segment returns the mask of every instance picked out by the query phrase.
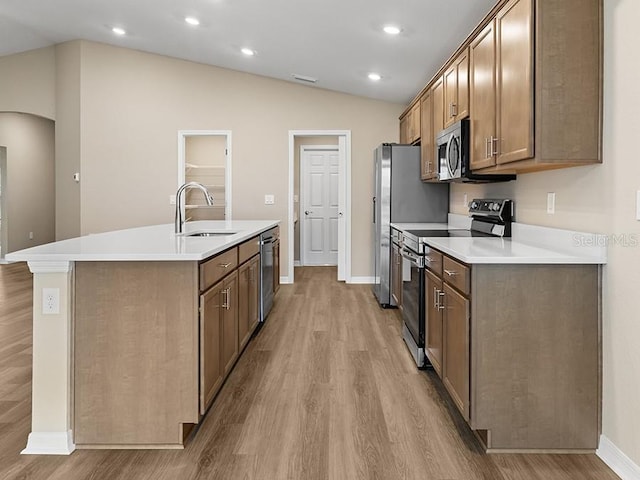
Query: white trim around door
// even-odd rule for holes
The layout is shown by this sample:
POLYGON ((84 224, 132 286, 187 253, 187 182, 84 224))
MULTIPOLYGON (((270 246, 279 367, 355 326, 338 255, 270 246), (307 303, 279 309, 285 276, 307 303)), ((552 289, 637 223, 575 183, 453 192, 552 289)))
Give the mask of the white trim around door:
POLYGON ((281 278, 282 283, 294 283, 294 182, 295 136, 338 136, 339 163, 339 212, 341 213, 338 228, 338 280, 351 283, 351 130, 289 130, 289 182, 288 215, 288 250, 287 254, 288 262, 287 276, 281 278))

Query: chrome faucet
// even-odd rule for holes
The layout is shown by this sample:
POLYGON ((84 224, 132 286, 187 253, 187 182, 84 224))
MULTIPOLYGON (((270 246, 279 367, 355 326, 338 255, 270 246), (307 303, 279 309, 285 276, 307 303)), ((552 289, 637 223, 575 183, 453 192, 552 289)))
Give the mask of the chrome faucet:
POLYGON ((203 191, 208 206, 213 206, 214 202, 214 199, 205 186, 199 183, 191 181, 184 184, 178 188, 176 195, 175 231, 176 234, 181 234, 183 231, 184 221, 182 212, 184 207, 184 192, 189 188, 197 188, 203 191))

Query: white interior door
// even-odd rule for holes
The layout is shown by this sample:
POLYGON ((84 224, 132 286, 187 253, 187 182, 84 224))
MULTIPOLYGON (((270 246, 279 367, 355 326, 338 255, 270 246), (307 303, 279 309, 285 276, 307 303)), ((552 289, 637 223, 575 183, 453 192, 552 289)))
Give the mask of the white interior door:
POLYGON ((302 238, 301 261, 303 265, 338 265, 339 191, 339 152, 337 147, 317 149, 303 148, 301 159, 302 189, 301 216, 301 234, 302 238))

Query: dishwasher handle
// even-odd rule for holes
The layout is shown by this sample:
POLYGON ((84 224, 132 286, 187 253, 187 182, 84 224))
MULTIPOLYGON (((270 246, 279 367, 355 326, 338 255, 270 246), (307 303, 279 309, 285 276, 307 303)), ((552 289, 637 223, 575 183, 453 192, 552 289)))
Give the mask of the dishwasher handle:
POLYGON ((424 260, 423 256, 416 254, 404 247, 401 253, 403 258, 410 261, 413 264, 419 268, 424 268, 424 260))

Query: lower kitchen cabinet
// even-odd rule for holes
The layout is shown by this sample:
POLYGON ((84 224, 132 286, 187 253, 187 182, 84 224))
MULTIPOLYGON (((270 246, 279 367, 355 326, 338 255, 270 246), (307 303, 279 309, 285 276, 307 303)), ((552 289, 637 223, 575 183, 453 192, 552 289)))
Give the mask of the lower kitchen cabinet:
POLYGON ((201 332, 200 336, 201 366, 200 410, 203 415, 222 384, 223 380, 232 368, 239 355, 238 338, 238 273, 235 271, 205 292, 201 297, 201 332))
POLYGON ((259 292, 258 283, 260 263, 260 257, 257 255, 250 260, 242 265, 238 270, 238 302, 239 300, 238 311, 239 315, 238 322, 238 336, 239 350, 242 351, 248 342, 259 321, 259 292))
POLYGON ((442 380, 452 399, 466 420, 469 421, 469 385, 470 381, 469 374, 469 310, 469 300, 445 283, 443 287, 443 294, 442 300, 445 311, 442 334, 443 334, 443 357, 442 380))
POLYGON ((273 288, 274 294, 279 290, 280 286, 280 241, 278 238, 273 244, 273 288))
POLYGON ((450 397, 472 429, 476 431, 488 451, 593 451, 598 447, 601 394, 601 319, 600 314, 601 270, 598 265, 545 264, 482 264, 466 265, 440 252, 443 266, 441 270, 428 269, 425 274, 426 330, 426 354, 442 381, 450 397))
POLYGON ((392 253, 390 269, 391 269, 391 297, 397 307, 401 309, 402 307, 402 262, 403 258, 400 249, 396 244, 392 244, 392 253))
POLYGON ((442 289, 442 279, 427 269, 425 276, 425 296, 426 326, 425 353, 437 374, 442 377, 443 347, 443 306, 440 298, 444 295, 442 289))
POLYGON ((200 335, 200 413, 204 414, 222 384, 224 377, 220 347, 222 343, 222 304, 224 285, 221 281, 201 295, 200 335))

